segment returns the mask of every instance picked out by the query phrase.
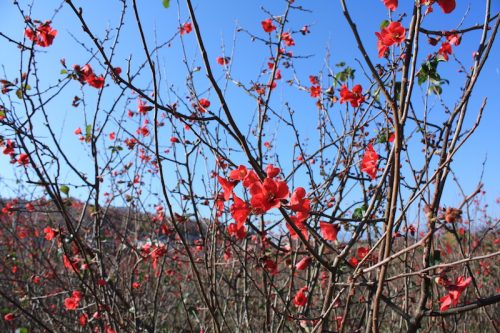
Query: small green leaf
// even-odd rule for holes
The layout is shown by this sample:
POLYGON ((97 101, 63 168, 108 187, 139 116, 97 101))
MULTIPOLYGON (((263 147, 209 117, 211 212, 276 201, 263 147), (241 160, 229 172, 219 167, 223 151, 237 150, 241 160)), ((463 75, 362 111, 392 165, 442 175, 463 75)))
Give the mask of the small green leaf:
POLYGON ((365 213, 367 208, 366 205, 362 205, 362 206, 355 209, 352 215, 352 218, 355 220, 361 220, 363 217, 365 213))
POLYGON ((69 193, 69 187, 65 185, 61 185, 60 187, 60 191, 66 195, 70 194, 69 193))
POLYGON ((21 328, 17 328, 15 332, 16 333, 29 333, 29 332, 28 328, 24 327, 19 327, 21 328))
POLYGON ((92 132, 92 127, 91 125, 87 125, 86 127, 86 131, 85 132, 86 138, 87 140, 90 139, 92 132))
POLYGON ((387 27, 390 23, 388 20, 384 20, 380 25, 380 30, 381 30, 387 27))
POLYGON ((162 1, 164 8, 169 8, 170 4, 170 0, 164 0, 162 1))
POLYGON ((68 73, 67 70, 63 69, 60 71, 60 74, 67 74, 68 73))
POLYGON ((21 89, 20 88, 16 90, 16 96, 20 99, 24 98, 23 97, 23 93, 21 89))
POLYGON ((0 119, 4 118, 6 115, 4 111, 2 110, 0 110, 0 119))

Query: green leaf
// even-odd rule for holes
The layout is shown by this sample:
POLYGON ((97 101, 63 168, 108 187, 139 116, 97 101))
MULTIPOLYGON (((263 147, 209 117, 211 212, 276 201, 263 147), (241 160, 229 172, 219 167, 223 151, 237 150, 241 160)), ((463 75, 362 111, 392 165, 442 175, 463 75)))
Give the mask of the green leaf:
POLYGON ((169 8, 170 4, 170 0, 163 0, 162 3, 164 7, 165 8, 169 8))
POLYGON ((60 191, 66 195, 69 195, 69 187, 65 185, 61 185, 60 187, 60 191))
POLYGON ((387 133, 380 133, 377 140, 377 143, 383 143, 387 142, 388 138, 388 137, 387 133))
POLYGON ((67 74, 68 73, 67 70, 63 69, 60 71, 60 74, 67 74))
POLYGON ((384 20, 380 25, 380 30, 384 29, 385 28, 389 25, 390 22, 388 20, 384 20))
POLYGON ((0 119, 5 117, 6 115, 4 111, 2 110, 0 110, 0 119))
POLYGON ((29 333, 29 332, 28 328, 24 327, 19 327, 21 328, 17 328, 15 332, 16 333, 29 333))
POLYGON ((355 209, 352 215, 352 218, 355 220, 361 220, 363 217, 366 211, 367 207, 366 205, 362 205, 362 206, 355 209))
POLYGON ((20 88, 16 90, 16 96, 20 99, 24 98, 23 97, 23 93, 21 89, 20 88))
POLYGON ((87 124, 86 129, 85 133, 87 141, 89 139, 90 139, 92 132, 92 125, 88 125, 87 124))

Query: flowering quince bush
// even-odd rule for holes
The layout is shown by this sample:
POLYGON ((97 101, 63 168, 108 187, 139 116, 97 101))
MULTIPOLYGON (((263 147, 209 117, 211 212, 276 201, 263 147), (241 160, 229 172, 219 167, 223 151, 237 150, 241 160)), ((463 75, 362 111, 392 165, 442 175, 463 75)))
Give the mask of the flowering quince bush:
POLYGON ((461 185, 453 160, 480 125, 481 115, 487 111, 486 100, 475 110, 469 102, 490 54, 500 23, 500 17, 487 0, 470 3, 460 0, 363 0, 380 9, 379 23, 369 22, 370 31, 359 31, 355 19, 365 10, 346 0, 336 4, 342 11, 359 61, 332 63, 328 56, 317 67, 306 44, 315 34, 315 19, 304 0, 283 0, 272 4, 280 13, 262 7, 253 25, 235 28, 235 46, 246 43, 252 60, 206 37, 207 24, 217 25, 197 1, 159 1, 154 5, 170 18, 178 17, 157 31, 151 28, 145 6, 134 0, 113 3, 119 6, 105 30, 91 16, 102 11, 101 4, 68 0, 51 9, 50 2, 34 1, 30 6, 15 2, 12 7, 19 12, 17 31, 0 32, 1 51, 16 58, 16 68, 2 62, 0 106, 0 147, 3 169, 0 203, 0 332, 34 332, 432 332, 498 332, 500 307, 499 261, 500 247, 500 220, 489 213, 485 186, 481 182, 469 193, 461 185), (460 18, 485 7, 484 21, 468 27, 460 18), (14 184, 3 178, 10 171, 14 184))

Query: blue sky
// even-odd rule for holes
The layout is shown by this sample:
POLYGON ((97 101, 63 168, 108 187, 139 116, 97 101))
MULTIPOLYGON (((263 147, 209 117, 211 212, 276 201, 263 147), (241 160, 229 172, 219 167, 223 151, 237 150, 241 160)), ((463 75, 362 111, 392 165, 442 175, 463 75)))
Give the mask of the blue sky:
MULTIPOLYGON (((215 58, 223 53, 232 57, 232 75, 243 83, 257 79, 257 73, 265 68, 268 51, 261 43, 253 42, 244 32, 234 33, 239 26, 266 39, 259 23, 268 16, 262 8, 276 15, 281 15, 285 7, 283 1, 195 1, 194 4, 210 58, 215 66, 215 58)), ((295 55, 309 56, 295 62, 299 80, 306 82, 309 74, 316 74, 325 69, 325 54, 330 53, 329 64, 345 61, 357 71, 357 80, 362 84, 366 82, 355 59, 362 59, 337 1, 311 1, 297 0, 295 4, 304 6, 308 11, 293 11, 290 17, 290 30, 297 31, 305 25, 309 25, 311 33, 306 36, 294 35, 297 46, 291 48, 295 55)), ((497 42, 470 102, 468 124, 473 120, 483 97, 489 97, 481 126, 453 161, 456 173, 466 192, 474 188, 479 178, 483 161, 487 158, 484 176, 488 202, 493 203, 500 194, 498 171, 500 167, 500 153, 498 147, 498 128, 500 122, 498 89, 500 85, 500 50, 497 42)), ((54 44, 39 59, 39 66, 46 77, 55 80, 61 69, 59 59, 64 56, 69 66, 89 62, 89 54, 78 41, 91 45, 72 12, 64 4, 53 18, 53 25, 59 32, 54 44)), ((166 41, 176 33, 179 23, 189 20, 185 4, 172 1, 169 9, 163 8, 160 0, 140 1, 140 12, 150 43, 166 41)), ((73 95, 79 93, 79 86, 73 81, 72 87, 62 93, 59 104, 51 103, 50 110, 54 127, 60 129, 61 142, 71 151, 83 152, 82 157, 74 156, 75 160, 85 161, 87 153, 72 133, 76 127, 83 127, 84 119, 82 112, 71 109, 70 102, 73 95)), ((353 0, 347 2, 374 62, 383 64, 383 60, 376 57, 376 38, 374 34, 388 14, 380 0, 353 0)), ((427 29, 450 30, 459 26, 466 27, 483 22, 482 1, 469 1, 457 0, 457 9, 450 15, 444 15, 437 6, 424 25, 427 29)), ((175 93, 183 96, 186 90, 184 84, 186 73, 182 59, 182 49, 178 36, 162 54, 160 60, 166 78, 164 98, 175 99, 175 93)), ((75 5, 84 7, 84 15, 92 29, 101 39, 105 34, 105 29, 116 26, 119 18, 119 1, 95 1, 75 1, 75 5)), ((314 100, 305 92, 290 93, 290 89, 279 86, 275 96, 276 104, 288 100, 295 102, 298 122, 305 134, 316 127, 311 115, 315 110, 314 100)), ((131 54, 134 67, 144 59, 138 41, 138 35, 129 9, 125 26, 115 59, 117 66, 124 67, 131 54)), ((0 23, 0 31, 17 40, 23 37, 24 25, 17 9, 10 2, 2 1, 0 6, 4 18, 0 23)), ((460 91, 456 82, 462 82, 463 75, 457 73, 458 64, 451 61, 440 65, 441 76, 450 80, 452 84, 444 87, 443 100, 451 108, 460 91)), ((4 39, 0 39, 2 69, 10 79, 18 75, 19 51, 4 39)), ((238 110, 238 120, 243 126, 251 120, 255 107, 242 94, 228 94, 228 101, 234 110, 238 110)), ((453 49, 466 67, 472 64, 472 53, 480 34, 475 32, 464 37, 462 45, 453 49)), ((34 2, 32 17, 41 20, 50 19, 61 2, 48 0, 34 2)), ((194 41, 194 34, 184 36, 187 58, 193 63, 202 63, 194 41)), ((12 168, 5 157, 0 162, 0 175, 14 190, 18 185, 8 181, 13 179, 12 168)), ((290 151, 286 137, 276 141, 276 150, 286 158, 290 151)), ((450 186, 445 197, 448 202, 459 202, 456 187, 450 186)), ((395 20, 408 8, 411 2, 403 0, 397 11, 392 14, 395 20)), ((111 87, 102 105, 109 106, 116 89, 111 87)), ((95 100, 96 92, 87 88, 84 92, 89 101, 95 100)), ((223 82, 224 74, 218 67, 214 67, 219 82, 223 82)), ((284 80, 293 78, 293 71, 282 70, 284 80)), ((493 0, 492 12, 500 10, 499 1, 493 0)), ((198 91, 210 88, 200 79, 198 91)), ((97 74, 104 71, 96 62, 92 62, 97 74)), ((141 82, 146 87, 149 81, 145 75, 141 82)), ((410 21, 407 16, 402 21, 406 27, 410 21)), ((27 9, 27 2, 20 1, 22 8, 27 9)), ((209 91, 207 97, 216 98, 209 91)), ((135 101, 131 101, 131 108, 135 107, 135 101)), ((428 52, 437 50, 435 46, 428 52)), ((46 85, 54 81, 47 80, 46 85)))

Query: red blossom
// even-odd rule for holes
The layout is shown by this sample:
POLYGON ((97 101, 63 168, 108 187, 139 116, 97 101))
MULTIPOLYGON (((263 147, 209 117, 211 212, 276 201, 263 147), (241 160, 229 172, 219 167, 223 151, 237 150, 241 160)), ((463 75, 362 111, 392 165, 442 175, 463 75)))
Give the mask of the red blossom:
POLYGON ((453 53, 451 45, 449 42, 444 42, 441 46, 439 50, 438 49, 438 54, 441 55, 447 62, 449 59, 449 55, 453 53))
POLYGON ((189 22, 187 22, 179 28, 179 31, 181 35, 188 34, 192 32, 192 24, 189 22))
POLYGON ((378 53, 379 57, 383 57, 389 47, 395 44, 398 45, 402 43, 405 39, 405 35, 406 31, 404 27, 402 26, 400 22, 391 22, 388 26, 384 28, 379 32, 375 33, 378 39, 378 53))
POLYGON ((275 168, 273 164, 268 164, 266 168, 266 173, 268 178, 273 178, 277 176, 281 171, 281 169, 276 167, 275 168))
POLYGON ((294 190, 294 191, 291 196, 289 206, 290 209, 296 212, 300 212, 305 213, 308 215, 310 210, 310 199, 306 198, 305 199, 306 193, 305 188, 299 187, 294 190))
POLYGON ((305 306, 307 302, 307 298, 305 294, 306 291, 307 293, 307 287, 303 287, 297 292, 294 298, 294 305, 299 306, 305 306))
POLYGON ((375 151, 373 147, 372 143, 369 143, 365 149, 365 153, 362 160, 360 165, 361 171, 367 173, 370 177, 372 180, 376 178, 377 168, 377 164, 379 157, 377 153, 375 151))
POLYGON ((310 90, 310 93, 311 97, 316 98, 320 96, 321 92, 321 87, 318 85, 314 86, 311 86, 309 90, 310 90))
POLYGON ((244 225, 239 226, 235 223, 231 223, 228 227, 227 230, 228 234, 233 236, 236 238, 241 240, 245 238, 246 236, 246 229, 244 225))
POLYGON ((440 307, 440 311, 446 311, 451 305, 455 306, 458 304, 458 300, 460 296, 467 287, 471 282, 472 278, 470 277, 466 279, 462 275, 456 279, 455 284, 450 284, 447 286, 448 294, 438 300, 442 303, 440 307))
POLYGON ((298 262, 295 267, 296 267, 296 269, 300 271, 303 270, 307 269, 307 268, 310 264, 312 261, 311 257, 307 256, 308 257, 305 257, 298 262))
POLYGON ((17 158, 17 161, 19 165, 27 166, 29 163, 29 155, 25 153, 21 153, 23 154, 19 154, 17 158))
POLYGON ((237 222, 238 226, 240 226, 244 224, 247 218, 250 213, 250 209, 248 206, 248 204, 237 196, 233 194, 233 198, 234 202, 230 209, 231 215, 236 222, 237 222))
POLYGON ((281 201, 287 198, 289 194, 289 190, 287 184, 283 181, 279 181, 271 178, 267 178, 262 182, 258 181, 253 183, 250 188, 250 192, 252 196, 251 200, 251 204, 254 209, 260 213, 264 213, 273 208, 277 208, 281 206, 281 201))
POLYGON ((64 302, 65 308, 68 310, 76 310, 82 298, 82 294, 78 291, 73 291, 72 296, 65 299, 64 302))
POLYGON ((229 174, 229 178, 230 178, 235 181, 239 181, 243 180, 246 176, 248 172, 247 168, 245 166, 241 165, 237 168, 239 169, 232 170, 229 174))
POLYGON ((230 57, 217 57, 216 60, 219 65, 223 66, 228 65, 231 59, 230 57))
POLYGON ((276 30, 276 27, 273 23, 272 19, 267 19, 261 22, 262 27, 265 32, 270 33, 275 30, 276 30))
MULTIPOLYGON (((305 219, 301 219, 300 217, 296 216, 290 216, 290 218, 295 225, 299 230, 303 237, 307 239, 308 235, 307 230, 307 228, 304 222, 305 219)), ((289 232, 292 239, 298 239, 299 237, 298 235, 292 227, 292 226, 287 223, 286 222, 286 226, 289 232)))
POLYGON ((8 313, 4 315, 4 320, 7 321, 11 321, 15 319, 15 317, 13 313, 8 313))
POLYGON ((452 12, 455 9, 456 5, 456 1, 454 0, 437 0, 438 2, 438 4, 441 8, 443 12, 443 13, 447 14, 452 12))
POLYGON ((295 43, 290 33, 288 32, 286 32, 281 35, 283 41, 284 41, 286 46, 294 46, 295 44, 295 43))
POLYGON ((218 176, 218 178, 217 178, 219 183, 222 187, 224 193, 223 196, 225 201, 228 201, 231 196, 233 192, 233 190, 236 184, 236 182, 230 181, 222 177, 218 176))
POLYGON ((154 110, 152 109, 155 107, 145 104, 147 103, 140 98, 138 100, 138 104, 137 111, 141 114, 146 115, 148 111, 154 110))
POLYGON ((456 33, 453 33, 446 36, 447 41, 452 45, 459 46, 461 42, 461 35, 460 35, 456 33))
POLYGON ((396 9, 398 5, 398 0, 382 0, 387 8, 392 11, 396 10, 396 9))
POLYGON ((351 89, 353 90, 349 90, 346 85, 342 85, 340 92, 340 103, 342 104, 346 102, 350 102, 351 106, 354 107, 359 107, 365 100, 365 99, 362 93, 362 86, 358 84, 351 89))
POLYGON ((50 25, 52 21, 48 21, 39 24, 35 29, 29 28, 25 28, 25 36, 32 41, 37 45, 43 47, 47 47, 52 45, 53 41, 57 34, 57 30, 52 29, 50 25))
POLYGON ((325 240, 336 241, 337 239, 337 235, 340 230, 340 226, 334 224, 321 221, 320 222, 320 227, 323 237, 325 240))
POLYGON ((243 185, 245 188, 249 188, 251 186, 256 182, 257 182, 261 181, 255 172, 256 171, 250 170, 246 175, 243 180, 243 185))
POLYGON ((199 100, 198 105, 198 110, 201 112, 206 112, 206 110, 211 104, 209 100, 204 98, 203 98, 199 100))
POLYGON ((43 230, 45 234, 45 239, 49 241, 53 239, 56 235, 57 234, 57 230, 50 227, 47 227, 43 230))

